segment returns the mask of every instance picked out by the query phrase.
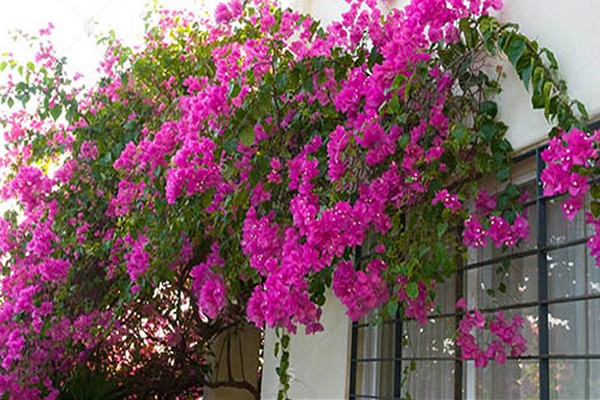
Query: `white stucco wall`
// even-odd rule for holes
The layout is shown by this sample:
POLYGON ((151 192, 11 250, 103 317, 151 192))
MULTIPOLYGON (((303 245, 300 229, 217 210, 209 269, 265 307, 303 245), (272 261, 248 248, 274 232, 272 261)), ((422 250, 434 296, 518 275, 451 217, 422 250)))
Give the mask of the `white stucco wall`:
MULTIPOLYGON (((538 40, 541 46, 549 48, 555 53, 562 75, 566 78, 571 96, 580 100, 587 106, 592 120, 600 117, 600 47, 597 43, 598 24, 600 23, 600 0, 504 0, 505 6, 499 17, 503 21, 517 22, 528 37, 538 40)), ((542 142, 547 134, 547 125, 541 111, 533 112, 528 95, 514 73, 510 72, 509 78, 504 85, 504 92, 500 99, 500 118, 507 122, 510 127, 508 135, 516 151, 542 142)))
MULTIPOLYGON (((600 47, 597 43, 597 34, 600 23, 600 0, 504 0, 505 6, 499 17, 502 21, 517 22, 521 27, 523 32, 554 52, 559 63, 560 70, 568 83, 571 95, 586 104, 592 120, 600 118, 600 47)), ((297 336, 292 338, 292 372, 295 378, 292 383, 291 397, 296 400, 307 399, 347 399, 350 326, 342 305, 335 299, 330 299, 325 308, 322 320, 326 331, 314 336, 297 336)), ((500 112, 499 117, 510 126, 508 136, 517 152, 522 151, 545 141, 548 129, 542 111, 533 111, 528 94, 512 70, 507 65, 507 79, 503 84, 504 91, 498 100, 500 112)), ((345 0, 293 0, 293 6, 298 10, 312 14, 326 23, 336 18, 347 6, 345 0)), ((276 399, 278 385, 274 370, 276 363, 273 357, 274 332, 267 332, 265 339, 265 359, 262 391, 263 399, 276 399)), ((405 4, 407 0, 397 0, 395 4, 405 4)))
MULTIPOLYGON (((330 294, 323 310, 322 321, 325 331, 312 335, 306 335, 300 328, 297 335, 292 336, 290 344, 290 375, 292 376, 290 397, 295 400, 324 400, 343 399, 348 397, 348 389, 347 378, 349 371, 348 361, 350 357, 350 325, 343 306, 337 298, 330 294)), ((277 340, 273 330, 267 330, 264 339, 264 356, 262 390, 262 400, 268 400, 277 399, 277 394, 279 387, 275 369, 278 363, 273 354, 275 344, 277 340)))

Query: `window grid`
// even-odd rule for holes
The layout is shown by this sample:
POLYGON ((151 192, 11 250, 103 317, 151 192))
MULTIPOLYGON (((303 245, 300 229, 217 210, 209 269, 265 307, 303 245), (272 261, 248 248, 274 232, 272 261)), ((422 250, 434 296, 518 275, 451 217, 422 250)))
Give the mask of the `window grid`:
MULTIPOLYGON (((544 165, 540 155, 545 147, 539 147, 516 158, 515 162, 533 159, 535 163, 535 198, 524 204, 528 209, 535 208, 537 222, 532 228, 532 233, 537 233, 535 247, 474 262, 459 268, 454 278, 455 300, 461 297, 467 297, 468 275, 470 271, 479 272, 505 261, 522 261, 524 270, 526 258, 535 258, 537 285, 537 295, 535 300, 504 304, 492 307, 481 307, 481 312, 491 312, 501 310, 509 312, 514 311, 533 309, 537 310, 538 349, 527 349, 534 352, 518 357, 508 357, 508 362, 530 363, 537 366, 537 373, 539 377, 537 399, 546 400, 556 397, 551 394, 551 364, 560 361, 585 362, 585 389, 584 398, 590 398, 590 372, 592 362, 600 361, 600 351, 592 351, 590 345, 590 305, 593 300, 600 300, 600 290, 595 293, 590 292, 590 272, 588 268, 588 257, 585 253, 584 272, 585 288, 582 294, 571 294, 560 297, 549 295, 549 255, 585 246, 587 235, 585 231, 582 237, 570 238, 561 242, 551 244, 548 240, 548 202, 552 202, 554 198, 544 197, 540 179, 544 165), (576 350, 564 352, 551 351, 551 334, 548 320, 552 317, 551 308, 563 307, 583 305, 585 325, 573 327, 584 330, 585 341, 583 354, 576 350)), ((453 395, 448 398, 461 399, 469 397, 467 386, 476 384, 468 381, 466 368, 469 361, 461 361, 460 352, 456 350, 453 356, 434 356, 408 355, 403 353, 402 338, 406 323, 400 318, 386 322, 394 325, 394 351, 385 353, 381 349, 370 357, 359 354, 359 337, 364 330, 371 329, 368 323, 353 323, 352 328, 350 371, 350 399, 397 399, 402 397, 403 369, 412 362, 448 363, 452 365, 453 395), (375 373, 378 383, 370 382, 370 390, 375 392, 365 393, 358 382, 365 378, 358 375, 359 369, 366 365, 373 371, 380 371, 382 366, 388 363, 392 364, 393 383, 391 388, 380 386, 381 377, 375 373)), ((429 316, 428 328, 433 322, 447 318, 454 318, 454 330, 458 329, 461 313, 447 312, 429 316)), ((478 290, 475 297, 479 299, 478 290)), ((595 130, 599 126, 592 126, 595 130)))

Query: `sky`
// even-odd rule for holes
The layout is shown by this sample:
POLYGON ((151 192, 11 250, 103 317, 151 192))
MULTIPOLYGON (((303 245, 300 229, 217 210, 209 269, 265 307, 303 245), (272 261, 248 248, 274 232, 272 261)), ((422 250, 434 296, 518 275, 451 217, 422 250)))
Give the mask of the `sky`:
MULTIPOLYGON (((68 57, 67 69, 72 73, 81 71, 88 79, 92 79, 102 55, 102 49, 96 45, 98 35, 113 30, 124 43, 131 45, 141 43, 144 29, 142 17, 145 13, 145 7, 149 0, 17 0, 3 3, 0 15, 0 53, 10 52, 18 56, 23 53, 23 43, 14 43, 9 32, 19 29, 34 35, 51 21, 55 27, 52 38, 59 55, 68 57)), ((168 8, 177 9, 187 8, 197 13, 207 12, 215 7, 219 0, 161 0, 159 4, 168 4, 168 8)))

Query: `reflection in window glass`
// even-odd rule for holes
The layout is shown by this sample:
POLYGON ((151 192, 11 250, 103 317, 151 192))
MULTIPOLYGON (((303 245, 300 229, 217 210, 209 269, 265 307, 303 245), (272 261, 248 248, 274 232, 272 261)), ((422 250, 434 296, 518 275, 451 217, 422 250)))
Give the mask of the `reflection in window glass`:
POLYGON ((584 214, 583 212, 578 212, 572 222, 566 223, 561 211, 560 206, 567 198, 564 196, 550 199, 546 202, 547 210, 547 241, 548 245, 559 245, 586 237, 586 228, 584 214))
POLYGON ((550 304, 548 310, 549 346, 550 354, 561 355, 579 355, 588 353, 587 330, 587 313, 586 309, 587 305, 587 301, 577 301, 564 303, 550 304))
POLYGON ((363 326, 358 328, 357 339, 357 359, 366 359, 389 358, 393 357, 394 351, 394 325, 391 323, 384 323, 374 326, 363 326))
POLYGON ((441 400, 454 398, 454 361, 442 361, 435 360, 431 361, 413 361, 415 369, 408 374, 408 379, 403 391, 405 395, 407 391, 413 399, 439 399, 441 400))
POLYGON ((589 394, 588 398, 593 399, 600 399, 600 360, 595 359, 593 360, 589 360, 588 364, 589 366, 589 375, 588 380, 589 394))
POLYGON ((588 314, 587 312, 588 320, 587 322, 588 328, 589 354, 593 354, 600 355, 600 299, 588 300, 588 314))
POLYGON ((585 399, 590 398, 588 394, 589 388, 587 387, 588 361, 584 360, 573 360, 566 359, 551 361, 549 369, 550 373, 550 399, 563 399, 567 400, 578 399, 585 399))
POLYGON ((588 255, 584 245, 568 247, 547 253, 548 283, 548 293, 550 299, 585 295, 586 285, 586 274, 588 255))
POLYGON ((514 304, 519 304, 536 301, 538 296, 537 257, 531 256, 529 257, 513 259, 507 267, 498 264, 490 265, 468 270, 467 275, 467 301, 470 306, 484 309, 514 304), (505 293, 497 289, 504 284, 505 293))
POLYGON ((475 368, 473 362, 466 362, 464 393, 466 399, 537 399, 539 395, 539 367, 537 361, 510 360, 504 365, 499 365, 495 363, 490 363, 486 368, 475 368))
POLYGON ((391 398, 393 395, 393 376, 394 366, 393 362, 387 361, 366 361, 357 363, 357 376, 360 377, 357 381, 356 392, 357 396, 381 396, 387 398, 391 398))
POLYGON ((455 312, 455 300, 456 294, 455 283, 455 279, 449 277, 446 281, 437 284, 435 292, 436 294, 435 298, 435 302, 436 310, 430 315, 446 314, 455 312))
POLYGON ((404 322, 405 335, 408 339, 408 343, 403 349, 403 357, 454 357, 454 349, 453 338, 455 334, 455 317, 448 317, 446 318, 438 318, 430 320, 426 325, 420 326, 414 321, 408 321, 404 322))

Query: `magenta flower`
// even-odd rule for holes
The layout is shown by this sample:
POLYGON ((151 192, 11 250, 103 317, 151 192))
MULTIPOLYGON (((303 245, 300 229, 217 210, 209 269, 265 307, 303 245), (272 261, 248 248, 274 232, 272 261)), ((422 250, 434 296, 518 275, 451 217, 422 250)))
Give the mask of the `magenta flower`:
POLYGON ((448 189, 443 189, 438 191, 434 197, 431 203, 433 205, 437 205, 435 204, 441 203, 447 208, 455 212, 459 211, 463 207, 459 200, 457 194, 449 194, 448 189))

